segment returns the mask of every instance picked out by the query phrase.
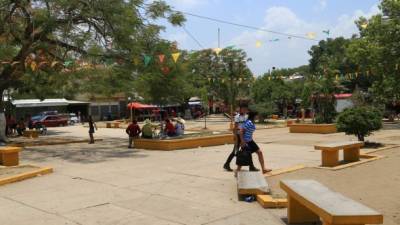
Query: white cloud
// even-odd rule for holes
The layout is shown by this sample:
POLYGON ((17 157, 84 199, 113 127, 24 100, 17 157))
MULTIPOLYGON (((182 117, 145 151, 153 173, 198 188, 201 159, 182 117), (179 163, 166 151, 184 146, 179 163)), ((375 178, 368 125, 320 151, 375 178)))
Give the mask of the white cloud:
POLYGON ((315 11, 319 12, 325 10, 328 4, 327 0, 318 0, 318 3, 315 5, 314 10, 315 11))
MULTIPOLYGON (((249 65, 255 75, 260 75, 273 67, 282 68, 293 67, 307 64, 309 59, 308 51, 312 45, 317 44, 316 41, 305 40, 293 38, 289 40, 287 37, 261 31, 245 31, 231 40, 227 45, 233 44, 240 48, 243 48, 253 60, 249 65), (261 48, 256 48, 255 44, 257 40, 261 40, 263 44, 261 48), (268 40, 279 38, 279 42, 271 42, 268 40)), ((330 29, 330 37, 336 37, 340 36, 349 37, 353 34, 358 33, 358 31, 354 21, 361 16, 368 17, 379 12, 377 5, 373 7, 367 12, 357 10, 350 15, 342 15, 332 24, 321 22, 309 22, 301 18, 288 8, 276 6, 266 10, 264 21, 263 29, 276 31, 290 34, 294 34, 305 37, 307 32, 315 32, 317 35, 316 39, 324 39, 328 36, 321 31, 330 29)))

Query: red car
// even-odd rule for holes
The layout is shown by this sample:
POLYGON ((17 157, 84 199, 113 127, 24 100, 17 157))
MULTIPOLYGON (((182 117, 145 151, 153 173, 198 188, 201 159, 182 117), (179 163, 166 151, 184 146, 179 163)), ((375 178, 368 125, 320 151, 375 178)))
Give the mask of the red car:
POLYGON ((35 127, 38 125, 43 125, 47 127, 51 127, 66 126, 68 125, 68 119, 66 119, 66 118, 54 115, 47 115, 45 116, 44 116, 38 120, 34 120, 33 123, 33 127, 35 127))

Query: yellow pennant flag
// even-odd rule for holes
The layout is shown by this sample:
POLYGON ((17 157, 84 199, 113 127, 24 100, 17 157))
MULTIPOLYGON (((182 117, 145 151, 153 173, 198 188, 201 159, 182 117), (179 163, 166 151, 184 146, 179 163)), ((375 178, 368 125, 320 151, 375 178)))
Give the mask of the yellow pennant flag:
POLYGON ((180 55, 179 51, 178 53, 173 53, 171 54, 174 62, 176 63, 180 56, 180 55))
POLYGON ((213 50, 218 56, 219 54, 222 50, 221 48, 220 48, 214 48, 213 50))
POLYGON ((314 32, 309 32, 305 35, 309 38, 312 39, 316 38, 316 33, 314 32))
POLYGON ((32 71, 36 71, 37 67, 37 65, 35 61, 33 61, 30 65, 32 71))
POLYGON ((258 49, 259 48, 262 46, 262 42, 258 40, 258 42, 257 40, 255 45, 258 49))
POLYGON ((365 29, 368 27, 368 23, 363 23, 365 24, 361 24, 361 26, 364 30, 365 29))

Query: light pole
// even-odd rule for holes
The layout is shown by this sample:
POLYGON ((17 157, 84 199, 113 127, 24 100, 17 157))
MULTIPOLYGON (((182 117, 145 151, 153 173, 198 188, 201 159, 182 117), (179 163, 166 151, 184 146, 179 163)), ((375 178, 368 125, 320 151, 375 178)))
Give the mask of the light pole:
POLYGON ((133 113, 132 109, 133 107, 132 103, 132 99, 133 98, 129 97, 128 98, 130 109, 130 120, 132 123, 133 119, 133 113))

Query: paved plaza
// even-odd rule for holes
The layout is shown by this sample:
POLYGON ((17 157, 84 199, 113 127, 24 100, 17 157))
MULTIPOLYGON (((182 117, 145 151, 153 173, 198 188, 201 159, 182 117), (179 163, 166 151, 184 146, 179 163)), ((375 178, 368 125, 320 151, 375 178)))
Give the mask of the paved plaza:
MULTIPOLYGON (((238 202, 237 198, 236 181, 232 173, 223 171, 222 166, 227 156, 232 149, 232 145, 227 145, 167 152, 127 149, 127 139, 124 129, 110 129, 102 128, 97 131, 94 137, 104 139, 91 146, 87 143, 29 147, 25 148, 21 155, 23 164, 30 164, 54 167, 54 173, 47 175, 0 187, 0 216, 2 225, 12 225, 25 224, 38 225, 78 224, 87 225, 98 224, 117 225, 121 224, 159 225, 174 224, 245 225, 276 225, 285 224, 286 209, 264 209, 257 203, 238 202)), ((267 166, 275 170, 302 164, 306 166, 318 166, 320 162, 320 152, 314 150, 313 146, 317 143, 348 140, 355 140, 354 136, 347 136, 342 133, 325 135, 311 134, 290 134, 287 128, 276 128, 272 129, 260 129, 256 132, 255 139, 263 150, 267 166)), ((387 125, 383 129, 367 139, 388 144, 400 144, 398 136, 397 125, 387 125)), ((60 136, 87 138, 87 128, 80 126, 64 127, 50 129, 48 138, 60 136)), ((394 224, 390 220, 384 224, 394 224)), ((258 161, 254 158, 258 167, 258 161)))

